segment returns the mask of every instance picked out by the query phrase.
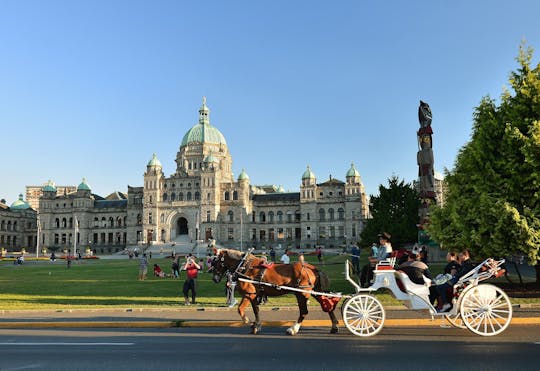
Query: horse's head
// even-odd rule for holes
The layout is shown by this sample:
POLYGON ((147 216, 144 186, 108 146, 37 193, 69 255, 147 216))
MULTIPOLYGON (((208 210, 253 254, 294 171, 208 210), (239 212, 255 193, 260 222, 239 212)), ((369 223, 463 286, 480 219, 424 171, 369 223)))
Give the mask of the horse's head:
POLYGON ((215 257, 212 262, 212 266, 211 270, 213 273, 212 281, 216 283, 219 283, 226 272, 234 273, 242 260, 242 253, 238 251, 234 250, 224 249, 214 249, 213 250, 215 257))

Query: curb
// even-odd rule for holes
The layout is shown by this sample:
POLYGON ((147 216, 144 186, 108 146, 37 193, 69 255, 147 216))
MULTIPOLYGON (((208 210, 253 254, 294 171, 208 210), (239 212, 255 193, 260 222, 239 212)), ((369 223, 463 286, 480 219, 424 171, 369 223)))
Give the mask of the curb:
MULTIPOLYGON (((52 322, 0 322, 0 328, 4 329, 9 328, 197 328, 220 327, 242 327, 247 326, 242 321, 194 320, 178 321, 108 321, 94 322, 84 321, 52 322)), ((384 324, 385 327, 440 327, 447 324, 443 318, 432 319, 387 319, 384 324)), ((510 325, 540 325, 540 317, 532 317, 528 318, 513 318, 510 325)), ((331 327, 331 320, 306 320, 302 323, 304 327, 331 327)), ((263 321, 262 325, 266 327, 290 327, 296 322, 292 321, 263 321)), ((339 320, 339 325, 344 326, 343 320, 339 320)))

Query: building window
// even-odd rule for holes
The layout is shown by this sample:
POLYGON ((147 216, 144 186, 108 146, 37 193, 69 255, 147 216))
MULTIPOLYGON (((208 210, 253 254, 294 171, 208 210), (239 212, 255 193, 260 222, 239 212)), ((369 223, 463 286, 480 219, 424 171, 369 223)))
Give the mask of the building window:
POLYGON ((266 221, 266 216, 264 212, 260 212, 259 218, 259 222, 261 223, 265 223, 266 221))
POLYGON ((266 231, 264 230, 260 230, 259 233, 259 241, 265 241, 266 239, 266 231))
POLYGON ((239 192, 235 191, 233 193, 233 200, 238 200, 238 193, 239 192))
POLYGON ((226 201, 230 199, 230 195, 228 191, 227 190, 224 194, 224 200, 226 200, 226 201))
POLYGON ((275 231, 272 227, 270 230, 269 228, 269 241, 274 241, 275 239, 275 231))
POLYGON ((227 216, 228 214, 228 220, 229 222, 233 222, 234 220, 234 215, 232 210, 229 210, 227 216))
POLYGON ((234 240, 234 228, 228 228, 228 240, 234 240))
POLYGON ((268 214, 268 218, 270 223, 273 223, 274 221, 274 212, 272 211, 271 210, 268 214))
POLYGON ((200 193, 199 192, 195 192, 195 200, 200 200, 200 193))
POLYGON ((184 197, 183 192, 180 192, 178 196, 178 201, 183 201, 184 199, 184 197))
POLYGON ((283 223, 283 213, 282 211, 278 211, 277 213, 277 217, 278 223, 283 223))
POLYGON ((298 209, 295 213, 295 220, 296 222, 300 222, 301 220, 301 214, 299 210, 298 209))
POLYGON ((151 214, 151 211, 148 215, 149 224, 153 224, 152 212, 151 214))
POLYGON ((333 221, 334 219, 334 209, 332 208, 331 207, 328 211, 329 216, 329 220, 333 221))
POLYGON ((167 201, 168 200, 168 196, 167 193, 164 193, 163 196, 163 201, 167 201))
POLYGON ((187 201, 191 201, 192 200, 192 196, 191 192, 187 192, 186 199, 187 201))
POLYGON ((175 201, 176 199, 176 194, 173 192, 171 195, 171 201, 175 201))
POLYGON ((321 221, 325 221, 325 210, 321 208, 319 211, 319 220, 321 221))
POLYGON ((211 221, 211 214, 209 210, 206 212, 206 221, 209 222, 211 221))
POLYGON ((338 211, 338 219, 340 220, 344 220, 344 210, 343 208, 339 208, 338 211))

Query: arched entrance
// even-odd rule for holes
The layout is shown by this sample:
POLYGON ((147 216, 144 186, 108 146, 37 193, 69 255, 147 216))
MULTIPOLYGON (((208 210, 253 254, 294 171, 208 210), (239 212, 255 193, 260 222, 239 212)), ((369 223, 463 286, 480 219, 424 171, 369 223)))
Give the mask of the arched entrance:
POLYGON ((188 222, 186 218, 182 217, 180 217, 177 221, 176 229, 177 233, 177 236, 186 235, 188 235, 188 222))

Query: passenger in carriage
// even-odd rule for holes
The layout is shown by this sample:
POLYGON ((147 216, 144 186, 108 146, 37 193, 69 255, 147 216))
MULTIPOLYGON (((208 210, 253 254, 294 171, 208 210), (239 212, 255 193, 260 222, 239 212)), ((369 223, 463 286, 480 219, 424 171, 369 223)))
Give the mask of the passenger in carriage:
POLYGON ((417 284, 424 285, 425 283, 423 276, 425 276, 430 279, 432 278, 428 266, 424 263, 418 260, 418 255, 411 253, 408 256, 407 261, 398 266, 397 270, 403 271, 409 278, 413 283, 417 284))
POLYGON ((445 283, 436 286, 437 289, 442 302, 442 306, 439 312, 446 312, 451 309, 452 305, 450 303, 448 299, 448 289, 452 289, 455 283, 462 277, 468 273, 475 268, 475 264, 471 261, 469 251, 464 249, 458 256, 458 260, 460 264, 460 268, 452 277, 452 278, 445 283))
POLYGON ((392 253, 392 246, 390 240, 391 236, 388 232, 384 232, 378 235, 380 244, 378 251, 376 256, 368 257, 369 263, 365 265, 362 269, 360 276, 360 282, 362 287, 368 287, 370 283, 373 278, 373 271, 377 263, 390 257, 392 253))
POLYGON ((456 253, 454 252, 448 252, 448 253, 446 257, 447 262, 448 262, 444 269, 444 273, 453 276, 458 272, 461 267, 461 266, 458 261, 458 257, 456 253))

